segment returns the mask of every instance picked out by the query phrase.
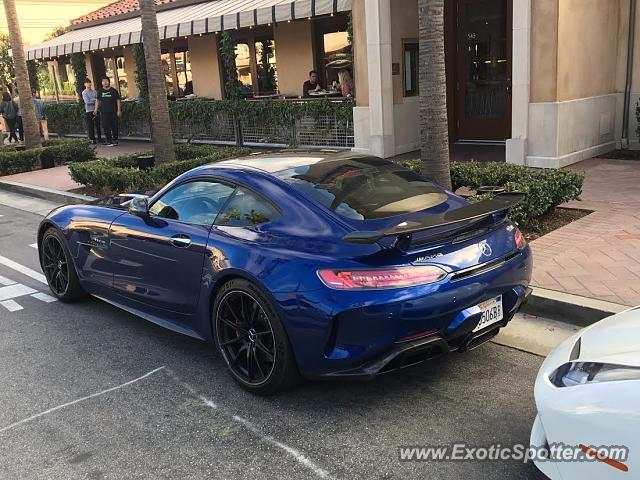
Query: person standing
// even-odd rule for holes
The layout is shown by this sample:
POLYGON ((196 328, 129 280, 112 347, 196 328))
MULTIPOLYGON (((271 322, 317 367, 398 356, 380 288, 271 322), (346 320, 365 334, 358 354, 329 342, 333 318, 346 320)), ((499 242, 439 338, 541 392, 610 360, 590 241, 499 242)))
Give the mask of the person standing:
POLYGON ((121 101, 120 96, 117 90, 110 86, 110 80, 106 77, 102 79, 102 87, 97 92, 94 114, 100 116, 102 127, 107 140, 107 146, 118 146, 118 120, 121 116, 121 101))
POLYGON ((38 95, 36 89, 32 89, 32 94, 34 106, 36 117, 37 122, 40 128, 40 132, 46 142, 49 140, 48 124, 46 116, 44 111, 45 109, 45 103, 38 95))
POLYGON ((16 135, 16 128, 18 113, 18 105, 12 100, 11 95, 7 92, 3 92, 2 96, 2 100, 0 103, 0 111, 6 123, 9 134, 8 142, 11 143, 12 138, 17 144, 18 138, 16 135))
POLYGON ((17 89, 15 89, 14 92, 13 100, 17 106, 18 112, 16 119, 16 130, 18 134, 19 139, 22 143, 24 140, 24 132, 23 125, 22 116, 20 112, 20 100, 19 93, 17 89))
POLYGON ((82 93, 82 97, 85 107, 85 124, 88 136, 94 145, 98 143, 102 143, 102 137, 100 117, 99 115, 95 115, 96 107, 97 91, 93 89, 92 82, 87 78, 84 82, 85 88, 82 93))

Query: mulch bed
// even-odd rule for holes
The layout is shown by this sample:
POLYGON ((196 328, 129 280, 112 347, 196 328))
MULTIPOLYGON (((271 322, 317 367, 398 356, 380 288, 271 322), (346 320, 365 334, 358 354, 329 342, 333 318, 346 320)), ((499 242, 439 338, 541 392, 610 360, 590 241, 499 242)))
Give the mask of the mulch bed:
POLYGON ((576 209, 570 208, 556 208, 555 211, 546 215, 541 218, 540 227, 536 232, 530 229, 523 229, 523 233, 528 241, 532 241, 557 229, 569 224, 586 216, 593 212, 589 210, 576 209))

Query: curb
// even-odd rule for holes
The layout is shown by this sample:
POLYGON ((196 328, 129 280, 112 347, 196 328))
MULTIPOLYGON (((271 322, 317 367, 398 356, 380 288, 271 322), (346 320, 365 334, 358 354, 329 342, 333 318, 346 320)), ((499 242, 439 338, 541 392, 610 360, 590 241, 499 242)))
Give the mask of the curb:
POLYGON ((66 204, 89 204, 99 200, 93 197, 79 194, 52 189, 44 187, 3 180, 0 183, 0 190, 8 191, 57 203, 66 204))
POLYGON ((528 301, 520 310, 524 313, 544 317, 581 327, 586 327, 607 317, 629 309, 630 306, 623 305, 576 295, 544 289, 537 287, 532 287, 533 292, 528 301))

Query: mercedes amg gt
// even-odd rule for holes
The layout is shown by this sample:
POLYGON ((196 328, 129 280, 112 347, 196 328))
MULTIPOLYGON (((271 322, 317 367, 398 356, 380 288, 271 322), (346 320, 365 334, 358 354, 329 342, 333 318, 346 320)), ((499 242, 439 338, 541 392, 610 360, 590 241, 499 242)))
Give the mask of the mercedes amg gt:
POLYGON ((522 199, 522 194, 504 194, 474 204, 420 175, 388 161, 349 154, 336 155, 288 153, 233 159, 197 168, 178 177, 150 198, 138 195, 121 204, 66 206, 52 211, 39 225, 38 244, 41 265, 53 294, 63 302, 77 301, 89 294, 171 330, 211 342, 219 350, 232 377, 248 390, 261 395, 280 392, 301 378, 369 378, 450 352, 471 350, 491 338, 508 323, 528 297, 532 263, 531 252, 520 230, 508 218, 508 210, 522 199))

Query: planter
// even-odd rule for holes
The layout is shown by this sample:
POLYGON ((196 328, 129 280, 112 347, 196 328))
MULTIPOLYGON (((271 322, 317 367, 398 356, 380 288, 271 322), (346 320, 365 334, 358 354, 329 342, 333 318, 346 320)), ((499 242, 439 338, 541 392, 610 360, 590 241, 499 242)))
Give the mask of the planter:
POLYGON ((137 166, 139 170, 146 171, 151 169, 155 167, 155 157, 152 155, 143 155, 137 157, 137 166))
POLYGON ((16 146, 15 147, 15 151, 24 151, 26 150, 26 146, 24 145, 18 145, 16 146))
POLYGON ((476 190, 477 194, 477 195, 488 194, 493 194, 495 195, 498 194, 506 192, 504 187, 496 186, 481 186, 476 190))

